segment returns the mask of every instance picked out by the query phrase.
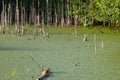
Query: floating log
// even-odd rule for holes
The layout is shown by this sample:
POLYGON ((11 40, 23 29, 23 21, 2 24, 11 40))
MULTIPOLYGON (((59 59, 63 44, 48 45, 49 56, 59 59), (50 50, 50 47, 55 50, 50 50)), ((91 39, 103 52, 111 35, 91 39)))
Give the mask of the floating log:
POLYGON ((43 69, 41 75, 35 80, 42 80, 49 75, 50 72, 50 68, 46 69, 43 69))

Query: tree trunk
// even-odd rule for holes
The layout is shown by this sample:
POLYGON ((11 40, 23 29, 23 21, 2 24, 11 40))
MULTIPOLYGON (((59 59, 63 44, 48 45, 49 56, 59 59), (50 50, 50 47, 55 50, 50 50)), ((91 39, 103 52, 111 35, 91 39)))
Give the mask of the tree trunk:
POLYGON ((12 11, 10 3, 9 2, 8 9, 8 14, 7 18, 8 20, 7 21, 9 27, 11 25, 12 17, 12 11))
POLYGON ((15 20, 15 34, 20 33, 19 20, 19 13, 18 4, 18 0, 16 0, 16 5, 17 3, 16 7, 15 20))
POLYGON ((1 14, 1 22, 2 26, 1 24, 1 30, 2 34, 5 34, 5 12, 4 1, 3 1, 2 5, 3 3, 3 10, 1 14))
POLYGON ((74 37, 77 38, 77 28, 78 20, 77 22, 78 16, 79 15, 75 15, 74 21, 75 23, 75 28, 74 37))
POLYGON ((56 11, 55 12, 55 28, 57 26, 58 22, 58 17, 56 11))

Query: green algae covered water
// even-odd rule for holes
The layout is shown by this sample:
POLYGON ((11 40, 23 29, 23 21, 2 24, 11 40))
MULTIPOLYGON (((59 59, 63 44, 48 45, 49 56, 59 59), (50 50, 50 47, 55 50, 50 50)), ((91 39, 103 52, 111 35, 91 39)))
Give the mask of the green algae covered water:
POLYGON ((73 30, 67 31, 69 32, 62 30, 64 31, 60 33, 56 32, 51 32, 51 38, 47 40, 43 40, 42 36, 40 36, 35 40, 34 40, 32 35, 19 36, 13 37, 10 35, 0 35, 0 80, 36 80, 40 74, 42 69, 38 67, 40 66, 44 66, 46 68, 50 67, 51 71, 50 76, 46 77, 45 80, 120 80, 120 33, 114 33, 111 31, 107 31, 102 34, 98 32, 92 33, 93 30, 86 30, 80 29, 78 32, 78 38, 76 39, 75 40, 71 31, 73 30), (88 41, 83 43, 82 38, 84 34, 84 33, 88 34, 88 41), (96 34, 96 52, 95 54, 94 34, 96 34), (32 60, 31 56, 33 57, 35 61, 32 60), (36 61, 37 63, 34 62, 36 61))

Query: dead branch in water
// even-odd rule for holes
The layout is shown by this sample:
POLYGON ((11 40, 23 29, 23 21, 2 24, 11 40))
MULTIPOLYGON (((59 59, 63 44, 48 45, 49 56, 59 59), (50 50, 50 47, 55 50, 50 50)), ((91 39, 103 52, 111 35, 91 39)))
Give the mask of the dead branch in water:
MULTIPOLYGON (((46 69, 45 70, 42 66, 42 71, 40 75, 36 80, 42 80, 49 75, 49 74, 51 70, 50 68, 46 69)), ((41 69, 40 65, 38 64, 32 56, 30 56, 33 61, 37 64, 37 66, 41 69)))
POLYGON ((47 69, 42 69, 42 73, 41 74, 36 80, 42 80, 49 75, 51 69, 49 68, 47 69))
POLYGON ((39 68, 41 69, 41 67, 35 60, 32 56, 30 56, 32 60, 36 63, 39 68))

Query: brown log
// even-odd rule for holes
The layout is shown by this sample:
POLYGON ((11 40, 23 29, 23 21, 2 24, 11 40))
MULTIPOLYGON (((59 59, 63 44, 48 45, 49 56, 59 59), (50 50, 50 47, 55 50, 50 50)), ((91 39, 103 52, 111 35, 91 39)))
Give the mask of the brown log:
POLYGON ((41 75, 35 80, 42 80, 49 75, 50 72, 50 68, 46 69, 43 69, 41 75))

